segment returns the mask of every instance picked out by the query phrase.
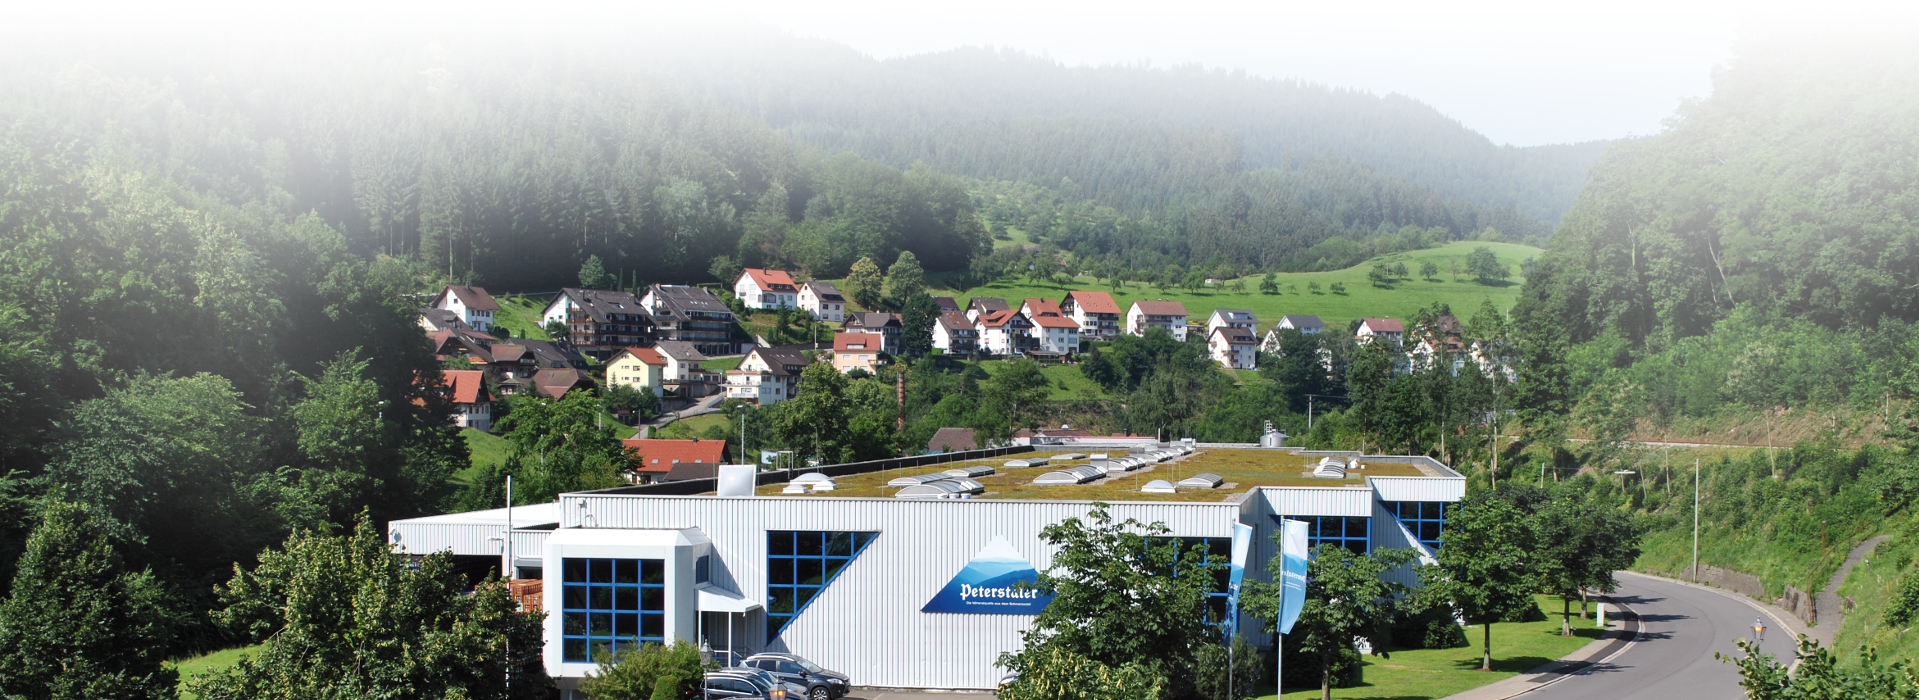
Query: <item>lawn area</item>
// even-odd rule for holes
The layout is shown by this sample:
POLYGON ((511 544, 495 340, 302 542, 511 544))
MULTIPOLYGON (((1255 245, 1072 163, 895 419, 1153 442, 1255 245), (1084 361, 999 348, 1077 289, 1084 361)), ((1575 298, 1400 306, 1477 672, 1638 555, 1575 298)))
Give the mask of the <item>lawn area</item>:
POLYGON ((736 369, 744 358, 744 355, 740 356, 712 359, 708 360, 700 364, 708 371, 722 373, 729 370, 736 369))
POLYGON ((712 413, 675 421, 655 432, 654 437, 661 439, 686 439, 703 438, 705 430, 709 427, 723 425, 729 420, 727 416, 717 413, 712 413))
MULTIPOLYGON (((1578 649, 1602 635, 1604 631, 1593 627, 1593 621, 1574 621, 1575 637, 1560 637, 1558 617, 1552 615, 1544 622, 1495 624, 1492 629, 1493 673, 1479 672, 1483 631, 1477 625, 1465 628, 1470 647, 1440 650, 1394 650, 1390 659, 1373 656, 1364 657, 1364 682, 1358 687, 1332 690, 1333 698, 1356 700, 1410 700, 1416 698, 1440 698, 1508 678, 1559 658, 1578 649)), ((1288 690, 1283 697, 1288 700, 1309 700, 1321 697, 1319 688, 1288 690)), ((1538 595, 1542 609, 1553 614, 1559 610, 1558 598, 1538 595)), ((1275 698, 1271 693, 1262 698, 1275 698)))
POLYGON ((185 682, 190 677, 226 668, 235 664, 242 655, 256 656, 264 650, 264 644, 215 651, 208 654, 192 658, 170 661, 170 665, 179 672, 182 691, 179 696, 184 700, 190 700, 196 696, 183 690, 185 682))
MULTIPOLYGON (((1058 364, 1042 365, 1041 372, 1049 384, 1048 401, 1109 398, 1106 391, 1081 373, 1078 365, 1058 364)), ((1010 365, 1009 361, 995 361, 980 362, 979 366, 990 375, 996 376, 1010 365)))
POLYGON ((521 337, 545 340, 549 339, 544 330, 540 319, 542 311, 550 301, 550 295, 528 296, 512 296, 495 297, 501 308, 495 315, 495 323, 504 327, 513 332, 514 337, 521 337))
POLYGON ((1304 273, 1281 273, 1275 276, 1282 293, 1264 296, 1257 291, 1261 276, 1246 277, 1246 292, 1233 292, 1221 286, 1193 292, 1168 288, 1166 292, 1135 283, 1118 290, 1083 275, 1066 287, 1050 284, 1031 285, 1022 280, 1008 279, 968 290, 936 289, 933 294, 954 296, 963 305, 973 296, 1003 297, 1015 305, 1023 298, 1040 297, 1056 300, 1072 289, 1109 291, 1124 312, 1135 300, 1165 299, 1184 302, 1191 322, 1200 323, 1216 308, 1248 308, 1259 318, 1262 330, 1271 326, 1282 314, 1312 314, 1320 316, 1330 328, 1344 330, 1350 321, 1364 317, 1410 318, 1415 311, 1437 301, 1449 304, 1457 316, 1469 317, 1485 298, 1504 310, 1514 305, 1524 277, 1519 276, 1518 264, 1544 251, 1526 245, 1467 241, 1386 256, 1344 270, 1304 273), (1463 267, 1464 258, 1478 246, 1487 246, 1515 273, 1512 279, 1497 285, 1483 285, 1464 277, 1455 281, 1447 271, 1456 259, 1463 267), (1366 278, 1373 262, 1405 263, 1415 279, 1399 281, 1390 288, 1374 287, 1366 278), (1432 261, 1442 271, 1431 281, 1416 278, 1423 261, 1432 261), (1344 283, 1345 295, 1334 294, 1328 289, 1333 282, 1344 283), (1311 292, 1308 285, 1319 282, 1320 293, 1311 292))
POLYGON ((510 447, 504 438, 471 428, 464 428, 460 431, 469 448, 471 466, 455 473, 452 478, 457 483, 465 485, 487 465, 503 465, 510 447))

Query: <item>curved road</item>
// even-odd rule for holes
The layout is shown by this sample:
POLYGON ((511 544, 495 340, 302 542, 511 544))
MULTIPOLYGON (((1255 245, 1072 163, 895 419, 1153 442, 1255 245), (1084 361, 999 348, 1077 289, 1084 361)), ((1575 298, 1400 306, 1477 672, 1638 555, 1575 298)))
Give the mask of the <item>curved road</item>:
POLYGON ((1636 613, 1641 627, 1636 640, 1614 657, 1581 672, 1520 696, 1524 700, 1649 700, 1675 698, 1686 700, 1738 700, 1744 698, 1734 665, 1714 659, 1713 653, 1738 654, 1734 639, 1752 637, 1751 626, 1757 617, 1768 627, 1763 651, 1789 660, 1793 644, 1790 633, 1778 628, 1778 623, 1742 601, 1715 592, 1621 572, 1619 591, 1611 597, 1636 613))

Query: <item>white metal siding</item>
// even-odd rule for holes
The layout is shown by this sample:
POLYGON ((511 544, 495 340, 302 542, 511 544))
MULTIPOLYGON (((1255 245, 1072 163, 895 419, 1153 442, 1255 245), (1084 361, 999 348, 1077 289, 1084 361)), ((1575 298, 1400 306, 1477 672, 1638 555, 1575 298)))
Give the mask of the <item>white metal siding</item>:
MULTIPOLYGON (((1018 649, 1019 635, 1032 622, 1028 616, 932 614, 919 610, 995 536, 1003 536, 1039 570, 1049 567, 1053 553, 1038 537, 1043 527, 1091 511, 1090 502, 989 500, 905 501, 890 499, 816 499, 569 495, 564 497, 563 527, 591 523, 594 528, 698 528, 712 541, 716 555, 712 573, 714 583, 763 603, 767 600, 764 573, 766 530, 873 531, 881 534, 775 639, 764 643, 765 613, 747 615, 741 646, 754 650, 788 650, 850 675, 856 684, 893 687, 992 688, 1003 671, 992 666, 1000 652, 1018 649)), ((1229 537, 1241 511, 1235 503, 1115 503, 1110 510, 1116 518, 1165 523, 1176 536, 1229 537)))
POLYGON ((1372 515, 1373 490, 1364 488, 1338 487, 1260 487, 1258 490, 1268 504, 1270 513, 1287 516, 1344 516, 1367 517, 1372 515))
POLYGON ((1369 477, 1368 480, 1381 501, 1456 502, 1464 498, 1466 484, 1464 478, 1406 477, 1369 477))
POLYGON ((496 539, 504 529, 503 525, 394 521, 389 524, 389 542, 404 553, 422 555, 440 552, 450 552, 456 555, 501 555, 503 543, 496 539))

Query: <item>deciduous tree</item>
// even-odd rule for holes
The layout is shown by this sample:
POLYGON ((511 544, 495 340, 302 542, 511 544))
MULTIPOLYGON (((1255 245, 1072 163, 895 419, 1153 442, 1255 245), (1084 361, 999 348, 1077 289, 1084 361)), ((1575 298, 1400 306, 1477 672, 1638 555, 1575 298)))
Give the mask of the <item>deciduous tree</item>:
POLYGON ((1491 671, 1491 642, 1492 624, 1528 606, 1536 605, 1532 596, 1538 582, 1537 542, 1530 518, 1513 505, 1501 499, 1487 499, 1461 506, 1449 506, 1441 549, 1436 554, 1437 565, 1420 570, 1420 606, 1457 610, 1468 622, 1483 625, 1482 671, 1491 671))

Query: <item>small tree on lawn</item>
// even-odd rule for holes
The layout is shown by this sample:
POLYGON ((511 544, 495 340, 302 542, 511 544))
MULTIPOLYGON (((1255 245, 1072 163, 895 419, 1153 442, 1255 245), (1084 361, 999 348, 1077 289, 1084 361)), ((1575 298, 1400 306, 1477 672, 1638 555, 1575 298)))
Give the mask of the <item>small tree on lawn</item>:
POLYGON ((869 257, 862 257, 853 264, 841 286, 846 295, 862 308, 870 311, 876 308, 882 297, 883 276, 878 265, 869 257))
POLYGON ((1268 271, 1263 277, 1259 285, 1259 292, 1264 295, 1276 295, 1280 294, 1280 289, 1276 279, 1276 274, 1268 271))
POLYGON ((1075 516, 1041 529, 1042 540, 1057 549, 1052 566, 1040 574, 1036 587, 1053 595, 1052 601, 1023 635, 1022 651, 1002 654, 997 664, 1026 676, 1055 662, 1054 654, 1062 652, 1117 670, 1136 663, 1143 678, 1162 680, 1170 696, 1183 697, 1191 687, 1194 654, 1202 645, 1217 643, 1218 631, 1205 623, 1206 603, 1217 564, 1206 564, 1201 546, 1181 554, 1179 541, 1167 537, 1168 530, 1162 523, 1144 524, 1132 519, 1116 522, 1101 502, 1084 519, 1075 516))
POLYGON ((1536 603, 1531 596, 1538 580, 1534 533, 1531 519, 1505 500, 1490 499, 1462 506, 1449 507, 1441 549, 1435 555, 1438 565, 1421 569, 1420 607, 1439 607, 1457 610, 1468 622, 1484 625, 1482 671, 1491 671, 1491 624, 1536 603))
POLYGON ((1618 584, 1613 572, 1629 567, 1638 556, 1638 534, 1626 514, 1618 510, 1568 498, 1561 498, 1540 511, 1535 517, 1538 532, 1540 571, 1546 587, 1562 597, 1562 636, 1572 636, 1570 624, 1570 602, 1583 597, 1583 590, 1615 591, 1618 584))
MULTIPOLYGON (((1385 574, 1414 560, 1416 553, 1409 549, 1378 549, 1362 555, 1336 545, 1323 544, 1316 548, 1308 567, 1305 601, 1287 643, 1319 658, 1322 698, 1330 700, 1334 665, 1340 651, 1350 646, 1355 636, 1366 636, 1388 624, 1399 608, 1399 601, 1408 592, 1405 585, 1383 578, 1385 574)), ((1280 605, 1278 585, 1254 582, 1248 586, 1244 606, 1249 612, 1265 620, 1267 632, 1276 632, 1280 605)), ((1275 556, 1268 570, 1283 571, 1283 557, 1275 556)), ((1375 643, 1374 650, 1383 650, 1384 644, 1375 643)))
POLYGON ((1420 273, 1421 277, 1430 281, 1434 279, 1439 271, 1439 267, 1434 262, 1427 260, 1420 263, 1420 273))

